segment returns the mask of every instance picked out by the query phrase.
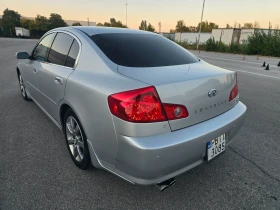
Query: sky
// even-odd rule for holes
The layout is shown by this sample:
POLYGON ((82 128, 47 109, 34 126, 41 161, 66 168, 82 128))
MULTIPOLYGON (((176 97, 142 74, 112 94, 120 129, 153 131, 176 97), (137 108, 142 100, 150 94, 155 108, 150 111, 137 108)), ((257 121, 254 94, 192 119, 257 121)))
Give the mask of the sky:
MULTIPOLYGON (((0 12, 7 8, 12 9, 18 12, 23 16, 30 17, 34 17, 38 14, 49 17, 50 13, 57 13, 61 15, 64 20, 75 20, 86 21, 88 17, 90 21, 98 23, 99 22, 104 23, 105 21, 109 22, 110 17, 121 21, 126 25, 126 3, 128 3, 127 7, 128 13, 128 28, 138 29, 142 19, 152 24, 158 32, 159 28, 157 23, 161 22, 162 27, 161 32, 169 32, 170 29, 174 29, 178 20, 184 20, 187 26, 197 26, 200 20, 203 0, 46 0, 0 0, 0 12)), ((268 28, 270 21, 273 27, 280 24, 280 0, 206 0, 203 20, 211 21, 217 24, 221 27, 225 27, 227 23, 233 27, 235 22, 242 24, 245 22, 250 22, 259 21, 261 28, 268 28)))

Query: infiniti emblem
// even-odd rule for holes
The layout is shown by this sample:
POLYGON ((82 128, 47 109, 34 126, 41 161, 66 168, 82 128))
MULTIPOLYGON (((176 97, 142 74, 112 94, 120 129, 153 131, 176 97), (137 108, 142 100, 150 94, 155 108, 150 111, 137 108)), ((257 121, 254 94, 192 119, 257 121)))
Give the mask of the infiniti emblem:
POLYGON ((217 95, 217 90, 215 89, 213 89, 209 91, 208 94, 209 97, 213 97, 217 95))

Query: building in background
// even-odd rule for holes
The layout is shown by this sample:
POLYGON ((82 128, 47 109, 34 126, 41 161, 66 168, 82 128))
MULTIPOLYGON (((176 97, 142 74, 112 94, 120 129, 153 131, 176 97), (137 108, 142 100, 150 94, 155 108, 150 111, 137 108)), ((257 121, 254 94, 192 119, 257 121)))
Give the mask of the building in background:
MULTIPOLYGON (((190 44, 195 44, 197 42, 199 34, 198 32, 187 32, 183 33, 175 33, 175 41, 180 42, 188 42, 190 44)), ((211 38, 211 33, 201 33, 200 40, 200 44, 205 44, 207 40, 211 38)))
POLYGON ((82 21, 70 20, 63 20, 68 24, 66 25, 72 26, 73 23, 77 23, 77 22, 81 24, 83 26, 89 26, 87 25, 92 26, 96 26, 96 22, 94 22, 88 21, 90 22, 86 21, 82 21))
POLYGON ((24 28, 19 27, 15 27, 15 30, 16 36, 23 37, 30 37, 30 31, 24 28))
POLYGON ((173 41, 175 41, 175 33, 168 33, 163 32, 159 33, 159 34, 173 41))
POLYGON ((245 43, 248 39, 248 37, 253 35, 256 31, 260 31, 266 34, 267 36, 270 30, 272 34, 276 31, 280 31, 279 30, 269 29, 262 29, 246 28, 242 28, 241 31, 239 43, 241 44, 245 43))
POLYGON ((235 44, 239 43, 241 31, 241 29, 235 28, 220 28, 218 29, 212 29, 212 36, 210 37, 214 38, 215 41, 220 41, 225 44, 228 45, 235 43, 235 44))

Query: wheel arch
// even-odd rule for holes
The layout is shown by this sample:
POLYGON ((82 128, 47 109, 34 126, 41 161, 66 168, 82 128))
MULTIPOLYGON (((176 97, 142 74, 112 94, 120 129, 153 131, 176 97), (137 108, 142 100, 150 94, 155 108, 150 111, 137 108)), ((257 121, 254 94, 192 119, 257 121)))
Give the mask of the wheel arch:
MULTIPOLYGON (((87 138, 88 138, 88 136, 87 131, 86 131, 82 121, 81 120, 81 119, 75 110, 68 102, 64 101, 62 101, 59 110, 59 118, 61 125, 63 133, 64 131, 64 117, 67 110, 70 109, 75 113, 78 119, 82 126, 87 138)), ((103 168, 103 166, 101 166, 100 162, 97 156, 91 143, 89 141, 90 145, 88 145, 89 150, 92 163, 94 167, 99 168, 103 168)))

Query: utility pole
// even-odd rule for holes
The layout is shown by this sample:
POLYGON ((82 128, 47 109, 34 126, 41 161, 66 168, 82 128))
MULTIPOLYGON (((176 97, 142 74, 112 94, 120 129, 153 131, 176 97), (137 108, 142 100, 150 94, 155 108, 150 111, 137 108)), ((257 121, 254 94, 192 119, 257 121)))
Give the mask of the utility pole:
POLYGON ((89 25, 89 18, 87 18, 88 20, 88 27, 89 25))
POLYGON ((205 0, 203 0, 203 5, 201 19, 200 25, 199 34, 197 45, 197 49, 198 51, 200 41, 200 37, 201 33, 202 23, 204 10, 205 0))
POLYGON ((128 27, 127 24, 127 7, 128 3, 126 3, 126 27, 128 27))
POLYGON ((158 23, 159 29, 159 33, 161 33, 161 22, 158 23))

